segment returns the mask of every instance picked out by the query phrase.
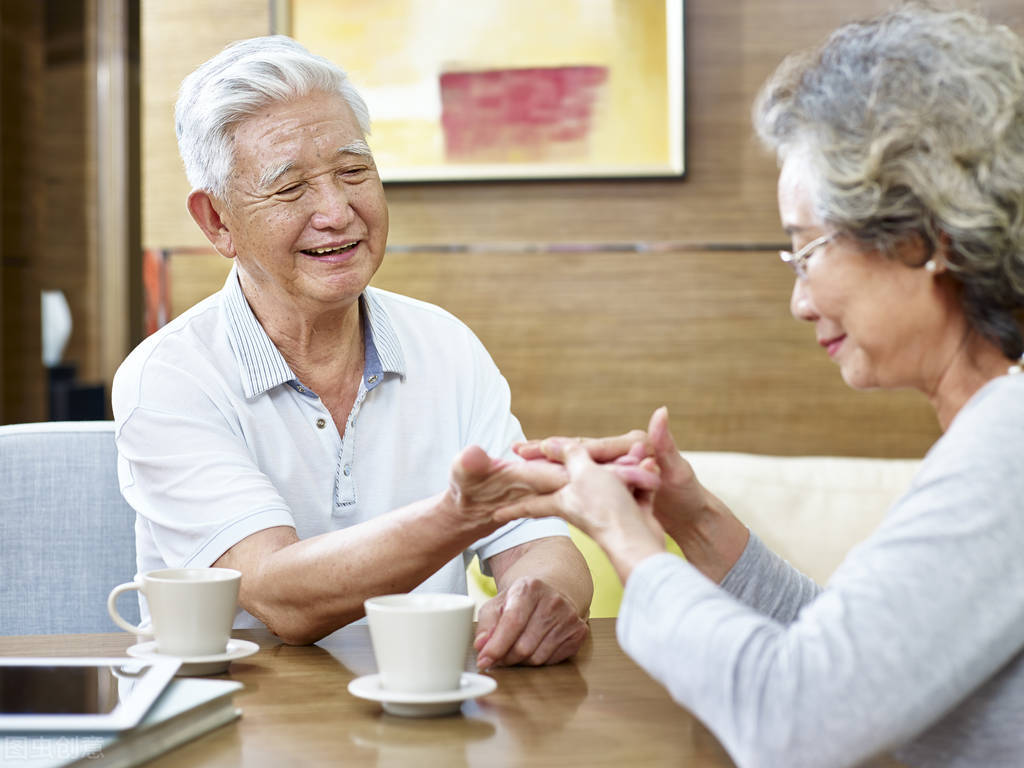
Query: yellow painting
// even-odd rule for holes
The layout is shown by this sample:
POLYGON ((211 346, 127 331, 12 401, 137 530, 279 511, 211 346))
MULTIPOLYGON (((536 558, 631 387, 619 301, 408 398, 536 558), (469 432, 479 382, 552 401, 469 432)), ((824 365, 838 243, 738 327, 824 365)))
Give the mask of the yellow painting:
POLYGON ((683 0, 323 0, 281 0, 275 17, 281 30, 344 68, 368 104, 373 128, 368 138, 384 181, 483 179, 680 176, 684 173, 683 0))

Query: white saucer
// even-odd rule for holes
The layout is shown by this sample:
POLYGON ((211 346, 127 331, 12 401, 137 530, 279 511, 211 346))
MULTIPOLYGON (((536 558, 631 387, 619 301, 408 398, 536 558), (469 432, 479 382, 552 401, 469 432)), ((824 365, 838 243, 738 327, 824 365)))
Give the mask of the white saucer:
POLYGON ((228 642, 225 653, 201 656, 176 657, 158 652, 156 641, 145 642, 134 645, 126 649, 126 653, 130 656, 138 658, 160 658, 164 657, 179 658, 182 662, 176 676, 199 676, 216 674, 226 671, 231 661, 250 656, 259 650, 258 644, 244 640, 231 638, 228 642))
POLYGON ((459 688, 449 691, 430 693, 411 693, 385 690, 381 687, 379 674, 366 675, 352 680, 348 685, 348 691, 356 697, 381 702, 385 711, 391 714, 407 717, 430 717, 454 713, 459 710, 463 701, 485 695, 496 689, 498 683, 492 677, 467 672, 462 674, 459 688))

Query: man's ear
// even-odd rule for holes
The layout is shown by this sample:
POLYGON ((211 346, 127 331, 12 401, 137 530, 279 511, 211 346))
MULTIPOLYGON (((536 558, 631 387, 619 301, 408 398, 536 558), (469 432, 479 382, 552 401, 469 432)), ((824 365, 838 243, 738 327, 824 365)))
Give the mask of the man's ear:
POLYGON ((220 204, 211 197, 209 193, 201 190, 192 190, 187 199, 187 207, 190 214, 208 239, 219 253, 226 258, 234 258, 236 254, 232 236, 229 230, 220 215, 220 204))

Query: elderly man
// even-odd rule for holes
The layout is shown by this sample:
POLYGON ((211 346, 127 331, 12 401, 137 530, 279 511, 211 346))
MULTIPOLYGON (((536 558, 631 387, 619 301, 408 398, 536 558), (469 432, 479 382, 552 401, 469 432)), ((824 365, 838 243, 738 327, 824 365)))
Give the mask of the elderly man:
POLYGON ((183 80, 175 112, 179 146, 190 183, 189 212, 219 253, 235 262, 224 287, 146 340, 126 360, 115 377, 113 397, 122 492, 138 513, 136 529, 139 571, 163 567, 228 566, 242 571, 238 627, 265 625, 288 643, 311 643, 363 615, 362 601, 372 595, 413 590, 466 591, 465 568, 474 553, 496 578, 500 593, 481 608, 476 645, 478 665, 556 663, 574 654, 585 638, 592 583, 584 561, 557 520, 517 521, 502 527, 493 519, 496 508, 528 493, 550 491, 565 482, 560 470, 522 483, 509 446, 523 435, 510 409, 509 388, 476 336, 453 316, 434 306, 367 286, 384 256, 389 219, 382 184, 364 137, 370 124, 365 104, 339 68, 285 37, 273 36, 234 43, 183 80))

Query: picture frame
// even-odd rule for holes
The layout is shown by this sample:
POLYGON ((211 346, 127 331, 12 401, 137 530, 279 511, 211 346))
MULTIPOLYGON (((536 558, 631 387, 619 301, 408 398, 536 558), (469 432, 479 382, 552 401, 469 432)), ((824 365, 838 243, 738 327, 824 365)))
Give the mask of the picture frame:
POLYGON ((367 103, 372 119, 368 140, 384 182, 549 179, 662 178, 685 176, 684 0, 376 0, 272 0, 273 32, 286 34, 342 67, 367 103))

